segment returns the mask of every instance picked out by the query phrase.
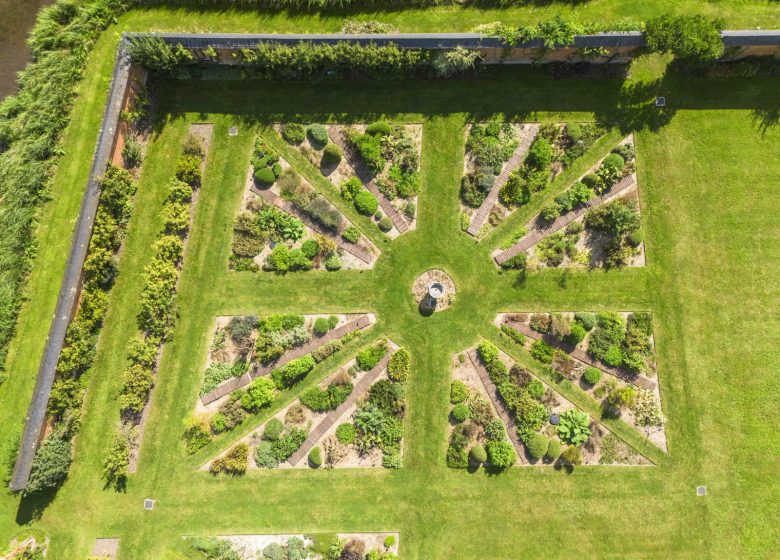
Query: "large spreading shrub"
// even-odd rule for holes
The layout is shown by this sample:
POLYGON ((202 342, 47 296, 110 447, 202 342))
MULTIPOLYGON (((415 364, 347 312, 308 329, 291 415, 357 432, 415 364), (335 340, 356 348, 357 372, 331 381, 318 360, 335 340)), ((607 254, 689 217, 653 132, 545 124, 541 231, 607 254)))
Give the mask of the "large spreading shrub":
POLYGON ((251 412, 256 412, 272 403, 275 397, 275 385, 273 381, 267 377, 261 377, 252 381, 244 394, 241 398, 241 406, 245 409, 251 412))
POLYGON ((31 494, 58 486, 66 478, 72 458, 72 449, 70 441, 51 435, 42 443, 33 460, 30 475, 25 493, 31 494))
POLYGON ((722 56, 724 48, 721 32, 725 23, 723 19, 699 15, 676 15, 666 14, 651 19, 646 22, 645 33, 648 49, 653 52, 670 52, 683 61, 689 63, 703 63, 710 62, 722 56))
POLYGON ((354 198, 354 204, 356 209, 363 215, 370 216, 375 214, 379 206, 376 197, 367 190, 361 190, 354 198))
POLYGON ((511 443, 506 440, 492 440, 487 442, 486 449, 489 463, 494 467, 503 469, 510 467, 515 463, 517 458, 515 450, 511 443))

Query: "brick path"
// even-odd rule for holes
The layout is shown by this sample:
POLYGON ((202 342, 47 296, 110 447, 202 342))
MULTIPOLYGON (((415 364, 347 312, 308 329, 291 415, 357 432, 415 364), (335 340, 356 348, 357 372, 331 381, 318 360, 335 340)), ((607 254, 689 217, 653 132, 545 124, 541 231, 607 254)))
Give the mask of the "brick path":
POLYGON ((636 175, 632 174, 625 177, 604 193, 589 200, 585 205, 558 218, 551 224, 545 228, 534 228, 535 221, 530 222, 526 225, 530 232, 517 243, 494 257, 497 264, 501 265, 510 259, 524 252, 547 237, 562 229, 574 221, 584 216, 587 211, 626 190, 636 183, 636 175))
POLYGON ((497 388, 490 378, 489 374, 479 358, 476 350, 470 350, 467 354, 481 381, 499 416, 505 425, 510 439, 517 453, 518 460, 523 464, 527 464, 528 462, 525 456, 525 449, 517 434, 516 426, 513 418, 507 409, 503 401, 497 388))
POLYGON ((595 360, 583 350, 575 347, 573 350, 569 350, 562 342, 550 335, 544 335, 534 330, 527 324, 513 321, 506 320, 503 323, 520 332, 524 335, 535 340, 543 340, 552 346, 562 349, 566 352, 573 358, 589 366, 594 367, 630 383, 651 391, 655 390, 656 384, 653 380, 640 374, 636 374, 617 368, 612 367, 595 360))
POLYGON ((386 368, 393 351, 389 349, 386 354, 375 367, 363 376, 354 387, 352 391, 344 403, 328 414, 309 434, 307 438, 300 448, 287 460, 293 466, 297 465, 308 453, 312 448, 336 422, 377 379, 386 368))
POLYGON ((353 331, 366 328, 372 324, 369 315, 364 315, 332 330, 321 337, 316 337, 305 344, 287 351, 271 364, 263 366, 255 364, 253 369, 239 377, 228 380, 212 391, 201 396, 202 404, 207 405, 236 390, 247 385, 254 379, 268 374, 274 369, 279 367, 292 360, 310 353, 327 343, 342 337, 353 331))
POLYGON ((251 191, 278 208, 300 219, 309 227, 336 243, 337 246, 368 264, 372 264, 373 256, 367 251, 359 245, 345 241, 341 236, 327 230, 309 216, 303 212, 293 204, 285 200, 269 190, 259 189, 252 184, 251 191))
POLYGON ((538 133, 540 126, 537 124, 530 124, 524 134, 518 147, 510 159, 504 166, 500 175, 497 177, 491 190, 483 202, 474 214, 469 227, 466 232, 472 236, 476 236, 498 200, 498 195, 501 188, 507 181, 511 173, 522 164, 528 152, 533 141, 538 133))
POLYGON ((387 197, 377 187, 372 174, 358 157, 354 154, 353 150, 349 145, 342 131, 331 128, 329 131, 329 135, 333 142, 340 147, 344 155, 360 180, 364 183, 365 187, 376 197, 384 213, 389 216, 399 233, 403 233, 409 229, 409 224, 406 218, 395 208, 387 197))

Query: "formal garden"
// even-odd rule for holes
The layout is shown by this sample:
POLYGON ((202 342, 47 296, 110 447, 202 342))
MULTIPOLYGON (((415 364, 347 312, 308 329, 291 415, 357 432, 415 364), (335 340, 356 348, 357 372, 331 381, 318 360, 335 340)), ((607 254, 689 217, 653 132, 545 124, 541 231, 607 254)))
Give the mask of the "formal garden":
POLYGON ((248 43, 233 50, 166 44, 160 36, 136 40, 129 59, 150 69, 120 113, 121 142, 98 182, 101 192, 84 268, 27 489, 0 495, 0 554, 14 558, 210 560, 394 560, 398 558, 507 558, 557 555, 587 557, 748 557, 764 555, 776 532, 773 525, 774 383, 772 337, 755 337, 771 315, 778 255, 773 187, 778 182, 776 64, 759 57, 713 65, 711 60, 733 51, 718 34, 725 27, 780 26, 780 19, 759 2, 713 8, 698 0, 671 17, 651 1, 636 22, 623 19, 633 8, 614 3, 518 6, 397 6, 383 11, 350 2, 351 22, 328 6, 271 5, 258 2, 133 2, 120 8, 110 0, 56 1, 45 11, 30 43, 35 61, 22 77, 20 93, 0 103, 0 252, 0 424, 0 457, 9 481, 53 316, 88 178, 121 31, 241 33, 471 31, 515 45, 533 41, 538 64, 487 64, 497 53, 455 48, 432 51, 384 44, 248 43), (638 29, 647 43, 623 65, 597 66, 606 53, 574 45, 579 34, 638 29), (713 325, 729 325, 729 337, 712 337, 713 325), (567 58, 542 63, 564 49, 567 58))

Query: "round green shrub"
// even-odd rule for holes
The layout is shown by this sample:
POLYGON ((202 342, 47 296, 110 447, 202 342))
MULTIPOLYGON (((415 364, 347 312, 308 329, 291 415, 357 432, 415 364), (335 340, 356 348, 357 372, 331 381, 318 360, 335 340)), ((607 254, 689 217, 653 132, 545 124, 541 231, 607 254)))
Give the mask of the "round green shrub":
POLYGON ((588 187, 596 191, 599 191, 602 185, 602 180, 594 173, 590 173, 582 178, 582 182, 588 187))
POLYGON ((393 226, 393 221, 387 216, 382 217, 378 223, 378 226, 381 231, 386 233, 390 231, 393 226))
POLYGON ((313 331, 316 336, 321 336, 327 333, 329 329, 329 323, 328 318, 320 317, 315 320, 313 327, 313 331))
POLYGON ((467 386, 462 382, 458 380, 454 380, 451 385, 450 402, 453 404, 458 404, 463 402, 467 399, 469 394, 467 386))
POLYGON ((339 270, 342 266, 341 260, 338 255, 334 253, 324 263, 326 270, 330 271, 334 271, 339 270))
POLYGON ((287 123, 282 126, 282 135, 285 140, 291 144, 301 144, 305 138, 306 130, 302 124, 296 123, 287 123))
POLYGON ((454 420, 460 423, 464 422, 470 416, 471 412, 468 406, 463 403, 459 403, 453 407, 452 412, 452 416, 454 420))
POLYGON ((557 459, 560 455, 562 446, 560 441, 556 438, 551 438, 545 455, 546 458, 553 461, 557 459))
POLYGON ((528 394, 533 398, 538 400, 542 398, 545 389, 544 385, 540 380, 536 379, 532 379, 526 387, 528 394))
POLYGON ((263 167, 255 170, 254 177, 255 181, 261 186, 267 187, 272 185, 276 180, 276 176, 273 171, 270 167, 263 167))
POLYGON ((337 438, 340 443, 345 444, 349 444, 353 443, 356 437, 356 430, 354 424, 350 423, 345 423, 338 426, 335 433, 337 438))
POLYGON ((308 126, 307 132, 311 143, 316 147, 321 147, 326 145, 329 139, 328 134, 328 129, 324 124, 315 123, 308 126))
POLYGON ((341 162, 343 155, 340 147, 334 143, 330 143, 325 146, 323 151, 322 162, 323 165, 329 165, 334 166, 341 162))
POLYGON ((586 369, 583 375, 583 378, 586 383, 592 386, 596 384, 600 381, 602 375, 600 370, 594 367, 590 367, 586 369))
POLYGON ((577 322, 573 322, 570 327, 570 333, 566 337, 567 342, 572 345, 576 345, 583 341, 587 333, 583 325, 577 322))
POLYGON ((469 457, 472 462, 476 464, 480 464, 484 463, 487 459, 487 453, 484 447, 478 444, 472 447, 469 453, 469 457))
POLYGON ((270 441, 274 441, 278 440, 282 433, 284 429, 284 425, 280 419, 276 418, 271 418, 266 424, 263 433, 263 439, 270 441))
POLYGON ((341 234, 344 239, 349 242, 355 243, 359 240, 360 236, 360 232, 357 227, 353 226, 349 226, 343 230, 341 234))
POLYGON ((271 167, 272 171, 273 172, 275 177, 278 178, 282 175, 283 171, 281 164, 277 162, 278 163, 274 163, 271 167))
POLYGON ((623 157, 615 153, 611 153, 606 156, 602 162, 602 166, 613 169, 620 170, 624 167, 625 163, 623 157))
POLYGON ((315 239, 309 239, 304 241, 301 247, 302 253, 309 259, 313 259, 319 253, 320 249, 319 244, 315 239))
POLYGON ((385 538, 384 543, 385 548, 390 548, 395 545, 396 541, 395 536, 391 535, 390 535, 385 538))
POLYGON ((368 190, 361 190, 354 198, 354 204, 356 209, 362 214, 368 216, 372 216, 377 212, 378 206, 378 201, 368 190))
POLYGON ((322 455, 320 447, 316 446, 309 451, 308 458, 309 465, 313 468, 319 468, 322 464, 322 455))
POLYGON ((549 443, 549 439, 546 435, 539 433, 534 433, 531 437, 526 446, 529 454, 533 459, 538 460, 544 456, 548 449, 549 443))
POLYGON ((391 125, 389 123, 382 121, 378 121, 373 123, 372 123, 366 127, 366 133, 374 135, 386 135, 391 133, 392 131, 391 125))

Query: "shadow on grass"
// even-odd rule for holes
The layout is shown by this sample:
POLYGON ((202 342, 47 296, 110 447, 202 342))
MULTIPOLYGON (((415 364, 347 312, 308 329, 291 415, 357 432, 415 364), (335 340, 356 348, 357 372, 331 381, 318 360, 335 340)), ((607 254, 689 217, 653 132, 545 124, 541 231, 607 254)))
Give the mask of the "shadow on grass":
POLYGON ((23 495, 17 510, 16 523, 20 525, 26 525, 39 520, 45 510, 51 503, 54 499, 60 487, 28 495, 23 495))

